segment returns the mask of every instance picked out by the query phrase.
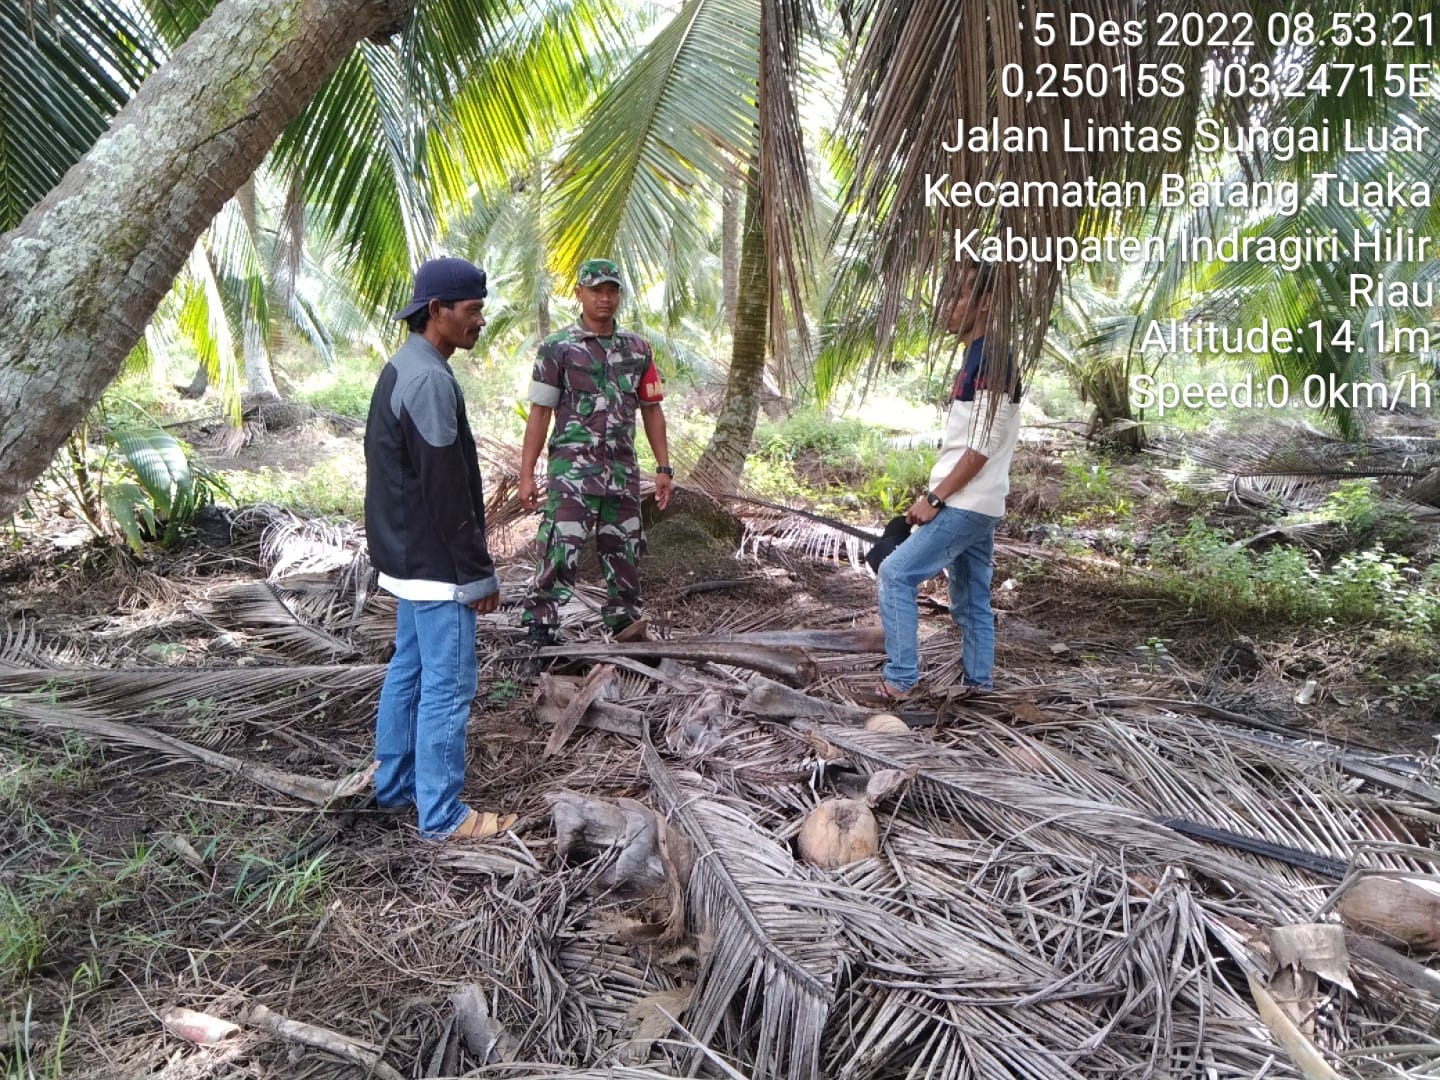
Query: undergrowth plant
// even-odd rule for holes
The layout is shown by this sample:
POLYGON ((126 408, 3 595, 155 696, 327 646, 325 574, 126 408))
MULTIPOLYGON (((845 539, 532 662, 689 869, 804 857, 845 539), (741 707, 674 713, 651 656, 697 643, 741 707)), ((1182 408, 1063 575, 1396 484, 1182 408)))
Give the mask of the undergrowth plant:
POLYGON ((834 418, 816 410, 804 410, 782 422, 761 425, 757 432, 757 448, 747 462, 745 479, 755 493, 779 501, 798 501, 845 510, 863 509, 889 516, 902 512, 926 487, 936 454, 932 448, 898 446, 889 431, 855 418, 834 418), (762 494, 761 488, 771 488, 771 494, 762 494))
POLYGON ((106 423, 103 411, 98 418, 105 431, 99 441, 91 440, 92 420, 87 420, 71 435, 27 500, 30 515, 44 517, 39 506, 56 505, 84 522, 97 537, 119 535, 139 555, 148 542, 171 548, 185 538, 201 511, 229 493, 222 477, 193 455, 185 444, 159 427, 141 422, 106 423))
POLYGON ((271 467, 252 470, 227 470, 224 475, 228 491, 236 504, 266 503, 283 506, 303 514, 318 516, 338 516, 353 521, 362 521, 365 481, 363 461, 356 459, 348 461, 335 459, 320 462, 301 472, 289 472, 271 467))
POLYGON ((184 444, 160 428, 122 427, 107 433, 107 440, 117 449, 133 478, 106 486, 105 502, 127 543, 139 554, 145 541, 156 541, 166 548, 174 547, 190 529, 201 511, 215 502, 218 496, 230 497, 223 478, 197 458, 192 457, 184 444))
POLYGON ((1193 611, 1216 617, 1347 623, 1368 623, 1425 634, 1440 630, 1440 594, 1429 579, 1414 580, 1407 574, 1408 560, 1379 546, 1347 554, 1326 569, 1314 557, 1295 547, 1276 546, 1258 553, 1233 541, 1222 531, 1195 520, 1179 536, 1157 529, 1149 551, 1164 592, 1184 602, 1193 611))
POLYGON ((1321 519, 1338 522, 1352 540, 1376 539, 1383 543, 1393 545, 1403 543, 1413 535, 1415 526, 1412 519, 1392 504, 1386 504, 1373 478, 1360 478, 1341 482, 1322 502, 1316 516, 1321 519))
POLYGON ((1133 497, 1123 485, 1121 472, 1102 456, 1085 453, 1066 454, 1062 464, 1062 503, 1069 508, 1063 517, 1066 524, 1081 525, 1129 517, 1133 509, 1133 497))

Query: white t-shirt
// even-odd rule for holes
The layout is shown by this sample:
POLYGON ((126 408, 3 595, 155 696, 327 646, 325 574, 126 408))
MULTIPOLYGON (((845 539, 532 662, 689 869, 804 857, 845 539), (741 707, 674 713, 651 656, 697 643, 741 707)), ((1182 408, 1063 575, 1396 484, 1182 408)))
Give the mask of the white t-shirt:
POLYGON ((983 337, 967 343, 963 362, 951 390, 952 398, 939 459, 931 473, 929 485, 932 490, 943 481, 969 448, 989 459, 979 472, 961 489, 946 499, 946 505, 995 517, 1002 517, 1009 488, 1009 473, 1020 426, 1019 390, 1002 398, 988 427, 986 421, 993 393, 987 382, 986 357, 983 337))
POLYGON ((957 492, 945 500, 947 506, 970 510, 994 517, 1003 517, 1006 496, 1009 490, 1009 473, 1020 427, 1020 406, 1007 398, 1002 399, 987 432, 984 426, 990 393, 981 391, 971 401, 953 400, 949 411, 941 452, 930 476, 931 489, 941 482, 957 464, 967 448, 982 454, 988 459, 979 472, 957 492))

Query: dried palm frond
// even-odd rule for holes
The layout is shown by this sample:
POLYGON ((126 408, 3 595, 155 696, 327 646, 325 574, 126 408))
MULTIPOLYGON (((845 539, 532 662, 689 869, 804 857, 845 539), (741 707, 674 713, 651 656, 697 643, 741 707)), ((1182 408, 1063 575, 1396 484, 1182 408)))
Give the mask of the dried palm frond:
POLYGON ((1220 728, 1197 721, 1123 721, 1114 718, 1097 725, 1065 723, 1035 731, 1045 748, 1036 750, 1057 771, 1062 761, 1075 766, 1064 771, 1064 781, 1098 797, 1126 803, 1158 817, 1180 817, 1346 863, 1362 855, 1367 865, 1400 871, 1431 872, 1440 867, 1440 857, 1428 863, 1397 854, 1400 846, 1422 849, 1434 839, 1415 822, 1356 793, 1356 784, 1335 764, 1282 742, 1233 741, 1219 736, 1220 728))
MULTIPOLYGON (((607 1066, 602 1068, 580 1069, 561 1067, 538 1063, 515 1062, 484 1067, 466 1074, 467 1077, 501 1080, 673 1080, 673 1072, 633 1066, 607 1066)), ((743 1079, 743 1074, 732 1073, 728 1075, 743 1079)))
POLYGON ((191 700, 224 703, 218 719, 229 724, 298 718, 340 700, 363 712, 372 704, 384 681, 385 665, 318 666, 282 667, 170 668, 127 669, 52 667, 25 669, 0 669, 0 693, 44 692, 63 705, 80 703, 100 717, 145 716, 153 726, 185 721, 191 700))
POLYGON ((26 619, 23 615, 17 619, 0 624, 0 667, 24 667, 43 663, 46 658, 42 639, 38 631, 36 619, 26 619))
POLYGON ((364 546, 363 537, 352 523, 302 518, 292 515, 271 522, 262 533, 260 559, 271 581, 280 581, 292 575, 325 575, 349 569, 364 546))
POLYGON ((764 546, 781 551, 796 553, 808 560, 830 562, 845 562, 860 568, 864 542, 843 530, 797 513, 783 515, 746 515, 742 517, 745 530, 741 542, 740 553, 758 559, 764 546))
MULTIPOLYGON (((1417 459, 1415 448, 1386 438, 1359 442, 1334 438, 1307 427, 1272 425, 1262 431, 1226 433, 1223 437, 1198 438, 1185 442, 1184 454, 1197 464, 1236 477, 1285 477, 1332 480, 1360 477, 1390 477, 1415 478, 1425 475, 1432 467, 1417 459)), ((1435 455, 1433 443, 1423 452, 1435 455)))
POLYGON ((846 1000, 852 1010, 831 1058, 838 1075, 893 1075, 897 1068, 942 1075, 972 1053, 972 1042, 995 1049, 973 1065, 976 1075, 1103 1075, 1113 1068, 1123 1075, 1188 1074, 1206 1065, 1214 1076, 1249 1077, 1261 1070, 1275 1050, 1256 1030, 1252 1007, 1218 967, 1208 945, 1212 916, 1204 910, 1198 882, 1171 867, 1154 878, 1120 862, 1056 853, 998 850, 989 842, 950 839, 896 821, 881 856, 835 874, 868 906, 845 917, 855 943, 855 978, 846 1000), (904 954, 895 953, 897 933, 885 920, 898 918, 951 939, 949 944, 912 942, 904 954))
POLYGON ((1263 903, 1273 903, 1262 877, 1238 858, 1213 851, 1155 823, 1151 818, 1116 803, 1089 799, 1047 776, 1008 774, 994 769, 980 756, 898 741, 893 738, 828 724, 796 723, 801 730, 809 730, 873 770, 888 768, 916 770, 911 802, 921 804, 937 831, 1000 839, 1002 849, 1037 849, 1089 857, 1099 849, 1117 856, 1122 850, 1133 865, 1159 867, 1170 864, 1186 865, 1230 885, 1263 903))
MULTIPOLYGON (((797 753, 793 739, 777 739, 774 733, 734 717, 726 699, 713 691, 706 691, 686 709, 666 710, 665 740, 669 750, 692 767, 702 767, 708 779, 720 785, 730 794, 765 795, 765 804, 775 802, 783 807, 795 797, 795 787, 808 788, 817 765, 813 753, 797 753)), ((766 824, 769 814, 752 814, 766 824)))
POLYGON ((14 722, 37 731, 68 731, 90 736, 110 744, 146 749, 172 761, 192 761, 241 777, 262 787, 319 806, 326 806, 338 799, 356 793, 369 783, 371 772, 362 771, 334 780, 323 780, 282 771, 260 763, 244 761, 144 727, 116 722, 79 707, 52 703, 32 695, 19 695, 6 699, 5 712, 14 722))
POLYGON ((1278 504, 1294 510, 1312 510, 1335 489, 1336 481, 1373 477, 1385 488, 1398 492, 1433 469, 1436 463, 1434 441, 1375 437, 1364 441, 1340 440, 1303 425, 1271 426, 1260 432, 1229 432, 1222 436, 1193 438, 1172 446, 1153 448, 1152 453, 1183 457, 1185 464, 1168 472, 1175 480, 1196 488, 1221 487, 1240 500, 1260 505, 1278 504))
POLYGON ((253 638, 288 657, 317 660, 343 660, 356 658, 358 654, 353 645, 323 629, 304 621, 275 585, 265 582, 244 582, 215 595, 213 605, 216 618, 238 628, 244 628, 253 638))
MULTIPOLYGON (((643 750, 646 771, 669 824, 692 842, 697 855, 689 886, 689 904, 704 934, 713 940, 698 978, 694 1001, 687 1015, 687 1027, 704 1043, 723 1030, 727 1047, 744 1057, 749 1068, 766 1077, 813 1078, 819 1071, 823 1036, 845 967, 837 939, 841 927, 838 919, 800 908, 793 902, 797 891, 795 860, 740 808, 728 804, 693 778, 683 779, 670 771, 652 747, 643 750)), ((689 1069, 698 1065, 699 1051, 690 1053, 689 1069)))

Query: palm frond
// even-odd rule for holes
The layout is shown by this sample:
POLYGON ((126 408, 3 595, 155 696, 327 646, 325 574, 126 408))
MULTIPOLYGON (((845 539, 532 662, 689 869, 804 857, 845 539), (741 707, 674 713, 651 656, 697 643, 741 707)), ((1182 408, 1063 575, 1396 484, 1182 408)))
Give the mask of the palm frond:
POLYGON ((1267 891, 1254 871, 1233 857, 1208 850, 1179 835, 1157 827, 1149 817, 1114 801, 1076 796, 1066 785, 1046 776, 998 774, 980 766, 981 759, 912 744, 902 747, 877 742, 874 737, 830 725, 817 725, 817 735, 875 769, 914 769, 917 795, 940 828, 974 830, 973 836, 1007 836, 1004 847, 1042 845, 1044 850, 1076 855, 1093 850, 1095 845, 1125 851, 1132 866, 1183 864, 1225 881, 1263 903, 1268 903, 1267 891))
POLYGON ((802 354, 809 353, 809 331, 804 315, 815 224, 803 126, 800 120, 798 94, 802 75, 801 34, 816 21, 808 4, 792 0, 761 0, 758 104, 759 116, 758 176, 767 259, 769 310, 768 322, 771 350, 783 364, 788 358, 788 328, 793 325, 802 354))
POLYGON ((39 663, 47 653, 34 620, 27 620, 22 616, 17 620, 0 624, 0 665, 6 668, 30 666, 39 663))
POLYGON ((0 233, 14 228, 27 213, 89 149, 145 78, 162 63, 167 51, 152 26, 131 7, 103 0, 51 0, 41 4, 7 3, 0 7, 0 233))
POLYGON ((1434 450, 1423 442, 1412 446, 1408 440, 1389 439, 1360 442, 1332 438, 1307 427, 1276 425, 1260 433, 1230 433, 1222 439, 1196 439, 1186 446, 1186 456, 1199 465, 1233 477, 1246 479, 1284 477, 1313 481, 1325 481, 1361 477, 1387 477, 1412 478, 1425 475, 1431 466, 1415 454, 1434 450))
POLYGON ((260 581, 235 585, 216 597, 218 603, 217 616, 233 627, 243 628, 264 645, 284 655, 317 661, 354 659, 358 653, 353 645, 322 628, 304 621, 274 585, 260 581))
POLYGON ((515 175, 524 175, 558 133, 571 126, 590 102, 596 86, 605 86, 627 51, 621 43, 635 34, 635 13, 610 3, 528 1, 515 7, 486 0, 435 0, 422 6, 406 31, 405 52, 409 82, 447 111, 451 120, 435 130, 448 149, 433 160, 450 161, 489 197, 508 189, 515 175))
POLYGON ((171 293, 179 298, 175 326, 180 336, 192 347, 207 370, 210 381, 219 391, 231 424, 238 423, 240 415, 240 355, 236 330, 226 306, 223 287, 207 247, 202 241, 193 250, 183 273, 171 293))
POLYGON ((868 545, 850 531, 817 521, 802 513, 775 514, 751 513, 743 517, 745 530, 741 543, 741 552, 747 550, 757 556, 762 546, 801 553, 805 559, 838 563, 844 562, 858 569, 862 564, 863 554, 868 545))
MULTIPOLYGON (((789 899, 796 891, 793 858, 757 827, 746 814, 681 783, 649 746, 644 751, 645 768, 669 822, 689 839, 698 853, 689 886, 690 904, 706 933, 714 936, 686 1022, 703 1044, 724 1025, 730 1046, 746 1046, 749 1067, 768 1077, 808 1078, 818 1075, 824 1032, 845 967, 837 941, 839 921, 796 909, 789 899)), ((698 1064, 698 1051, 691 1054, 691 1068, 698 1064)))
POLYGON ((404 77, 403 59, 393 48, 366 41, 341 64, 303 111, 284 131, 271 153, 274 161, 299 186, 312 223, 340 243, 356 291, 379 312, 391 310, 408 297, 413 253, 430 255, 438 231, 432 194, 419 171, 422 127, 404 77))
POLYGON ((83 707, 53 703, 38 695, 9 696, 3 703, 3 713, 17 724, 39 731, 68 731, 96 738, 109 744, 149 750, 170 761, 193 762, 244 778, 260 786, 317 806, 325 806, 337 799, 357 792, 368 780, 368 774, 358 773, 332 782, 287 772, 259 763, 245 761, 154 730, 109 719, 83 707))
MULTIPOLYGON (((759 55, 757 0, 689 0, 626 71, 603 93, 557 167, 550 250, 551 268, 564 280, 584 258, 603 252, 620 260, 633 287, 656 277, 678 225, 691 219, 694 199, 705 183, 718 187, 723 178, 755 155, 756 102, 759 55)), ((690 249, 704 248, 698 236, 690 249)))
POLYGON ((177 47, 195 31, 216 6, 217 0, 138 0, 159 34, 172 50, 177 47))

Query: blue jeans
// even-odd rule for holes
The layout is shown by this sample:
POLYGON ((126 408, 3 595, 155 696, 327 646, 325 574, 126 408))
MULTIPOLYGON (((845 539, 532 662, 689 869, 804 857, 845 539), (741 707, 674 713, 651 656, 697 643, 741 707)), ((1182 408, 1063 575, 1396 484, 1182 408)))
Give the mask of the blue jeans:
POLYGON ((434 840, 450 834, 467 818, 470 809, 458 799, 465 776, 466 731, 470 708, 477 688, 476 611, 454 601, 416 602, 399 599, 394 654, 389 664, 379 702, 376 729, 376 757, 380 764, 375 778, 377 803, 383 807, 416 805, 421 835, 434 840))
POLYGON ((882 563, 879 572, 879 608, 885 635, 887 659, 883 672, 884 680, 897 690, 908 690, 919 680, 917 588, 943 569, 949 569, 951 617, 962 632, 962 656, 965 684, 989 688, 993 686, 994 646, 994 621, 990 592, 995 528, 1000 518, 946 506, 930 522, 920 526, 882 563))

